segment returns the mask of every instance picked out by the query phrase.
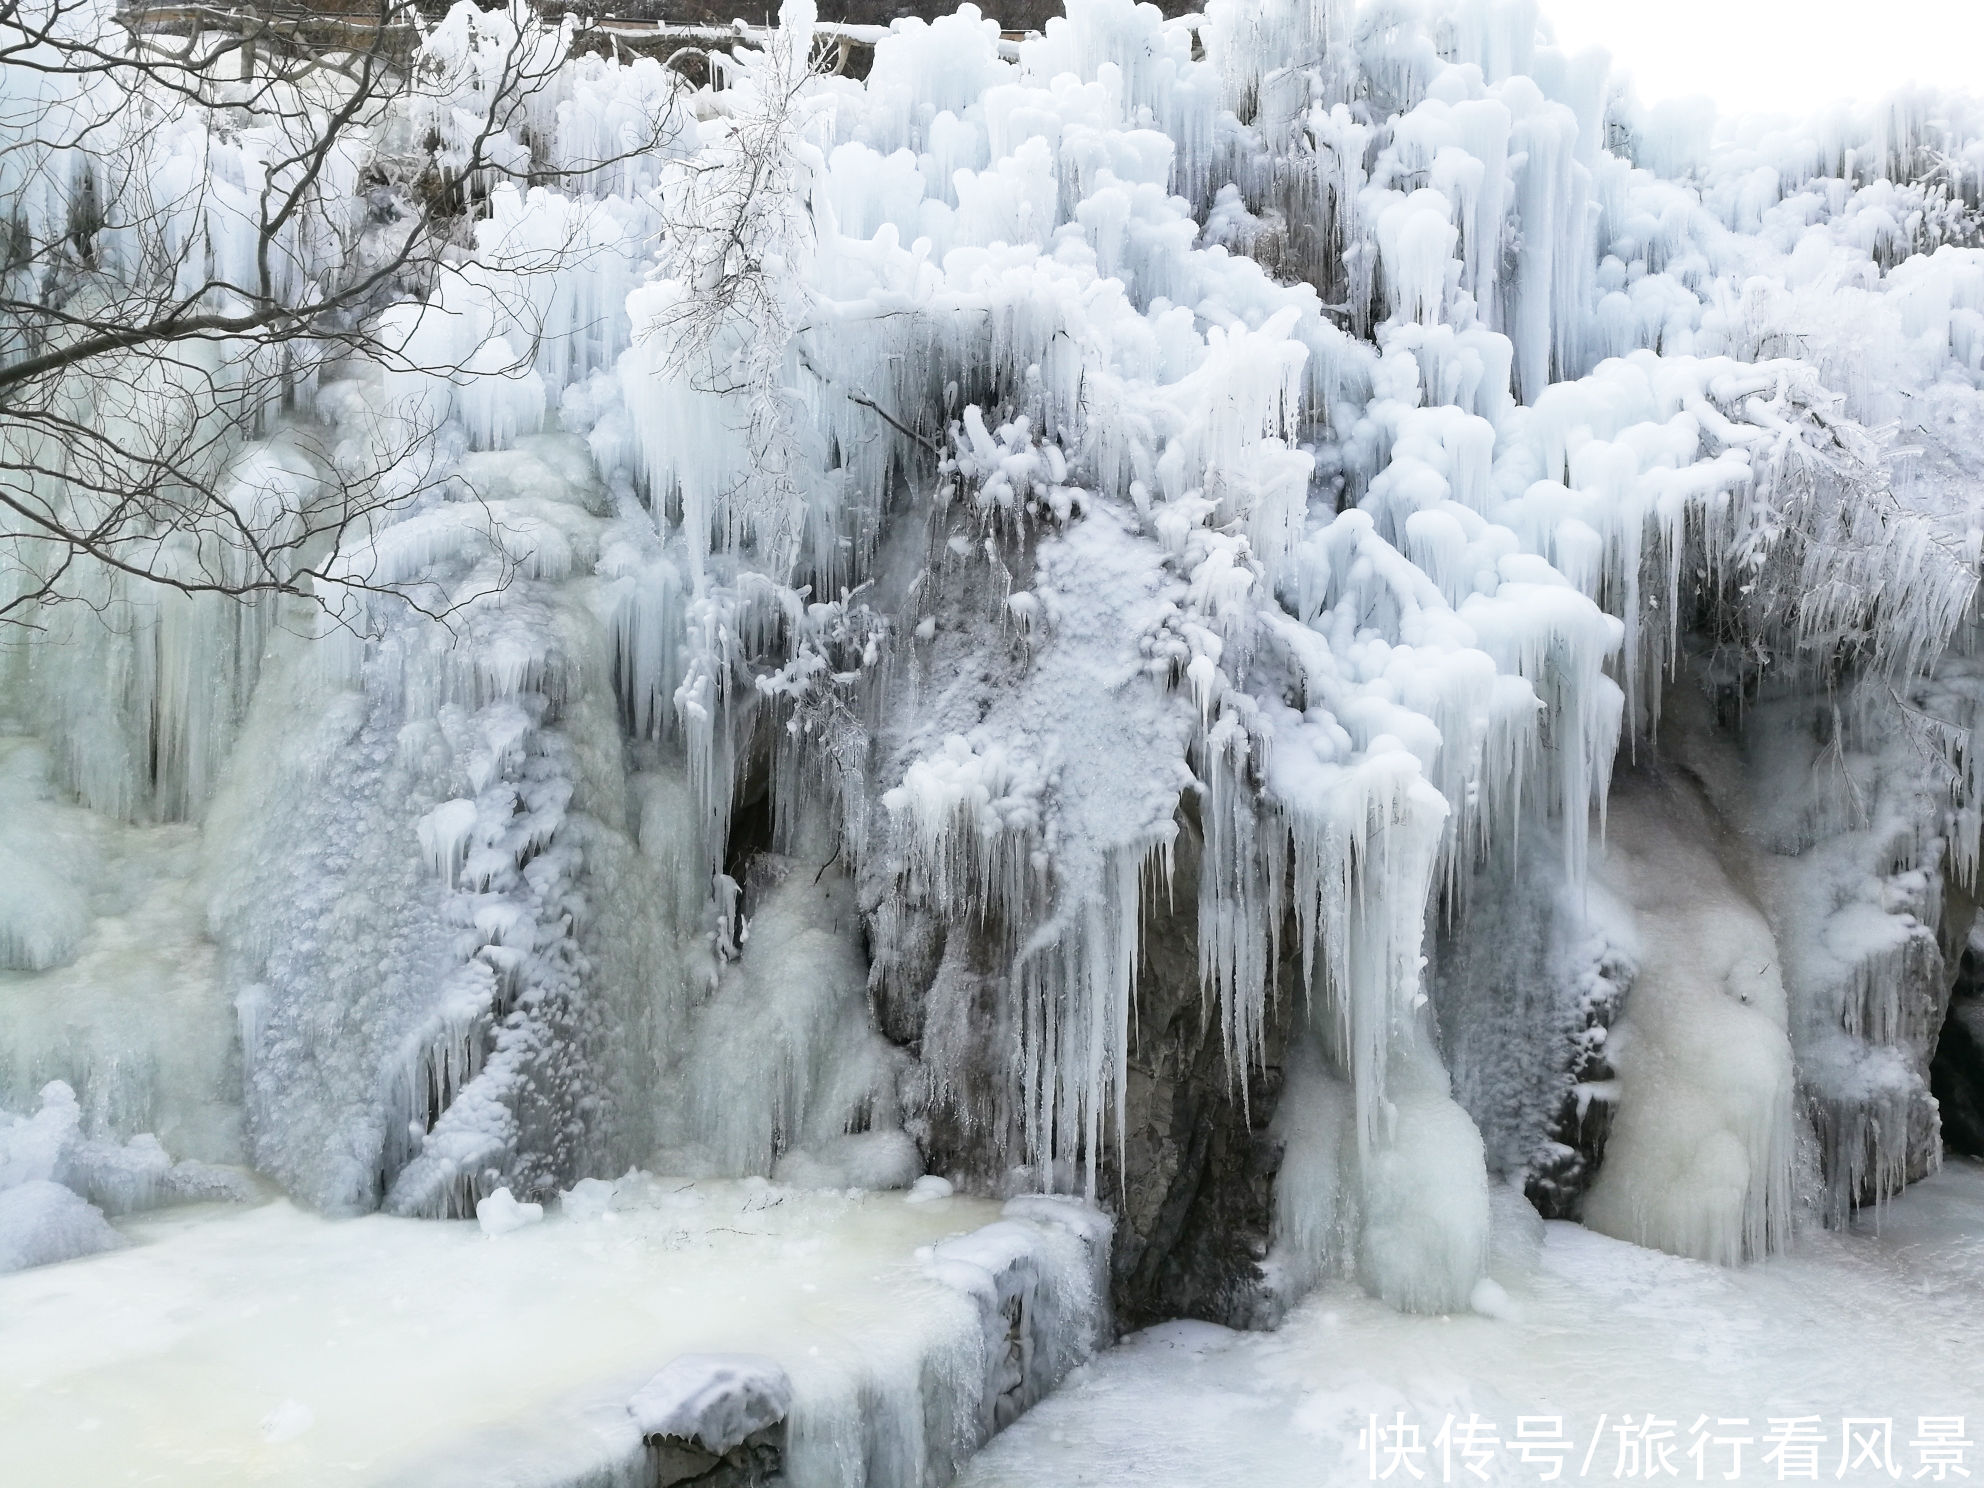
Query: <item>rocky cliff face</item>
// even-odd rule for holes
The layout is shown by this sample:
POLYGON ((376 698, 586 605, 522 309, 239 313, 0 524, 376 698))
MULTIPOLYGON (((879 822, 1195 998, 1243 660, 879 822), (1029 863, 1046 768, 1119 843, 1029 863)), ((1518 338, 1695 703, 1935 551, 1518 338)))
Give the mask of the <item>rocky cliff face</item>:
POLYGON ((1966 947, 1946 1016, 1939 1034, 1930 1071, 1931 1087, 1937 1103, 1942 1141, 1947 1149, 1972 1156, 1984 1156, 1984 991, 1979 991, 1977 954, 1966 947))

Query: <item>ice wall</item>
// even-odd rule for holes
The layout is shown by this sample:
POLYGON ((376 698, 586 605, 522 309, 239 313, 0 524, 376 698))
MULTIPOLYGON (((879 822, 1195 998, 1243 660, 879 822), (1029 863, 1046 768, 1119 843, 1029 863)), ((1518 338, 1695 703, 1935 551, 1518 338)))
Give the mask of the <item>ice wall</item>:
POLYGON ((1881 734, 1859 734, 1821 703, 1795 693, 1757 703, 1746 747, 1701 766, 1715 738, 1699 716, 1678 715, 1672 737, 1705 778, 1720 782, 1718 806, 1747 845, 1757 899, 1776 932, 1791 1009, 1790 1032, 1797 1058, 1801 1105, 1817 1139, 1823 1214, 1837 1224, 1859 1205, 1879 1205, 1939 1162, 1938 1114, 1929 1095, 1929 1066, 1975 909, 1966 871, 1956 859, 1964 828, 1947 813, 1952 772, 1919 708, 1963 710, 1946 689, 1965 689, 1968 658, 1951 658, 1935 682, 1918 684, 1881 734))

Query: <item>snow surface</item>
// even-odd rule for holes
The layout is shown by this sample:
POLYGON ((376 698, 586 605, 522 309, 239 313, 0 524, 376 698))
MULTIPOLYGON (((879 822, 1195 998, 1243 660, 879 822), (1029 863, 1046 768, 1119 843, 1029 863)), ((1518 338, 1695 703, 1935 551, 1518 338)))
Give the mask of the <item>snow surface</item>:
MULTIPOLYGON (((677 1356, 747 1353, 773 1360, 788 1375, 787 1481, 809 1485, 918 1484, 987 1435, 1011 1391, 1021 1408, 1096 1342, 1108 1224, 1063 1200, 1010 1211, 983 1200, 807 1192, 771 1185, 628 1176, 602 1195, 600 1180, 535 1225, 499 1233, 466 1221, 325 1220, 280 1201, 245 1211, 198 1205, 123 1223, 132 1244, 112 1255, 0 1278, 0 1453, 9 1483, 54 1488, 125 1484, 550 1484, 635 1481, 642 1433, 678 1421, 683 1388, 658 1405, 654 1394, 691 1367, 677 1356), (1026 1341, 1021 1380, 1009 1379, 1009 1332, 1026 1341)), ((725 1421, 731 1397, 698 1372, 725 1421)), ((765 1424, 746 1409, 737 1430, 765 1424)))
MULTIPOLYGON (((1984 1322, 1984 1164, 1957 1159, 1888 1206, 1880 1225, 1803 1235, 1792 1252, 1739 1271, 1665 1255, 1562 1222, 1511 1221, 1512 1205, 1499 1200, 1495 1272, 1510 1304, 1501 1316, 1404 1317, 1341 1282, 1318 1291, 1271 1334, 1250 1334, 1184 1321, 1136 1333, 1077 1372, 1060 1391, 972 1459, 959 1488, 1296 1488, 1374 1481, 1359 1435, 1372 1416, 1418 1424, 1428 1447, 1445 1419, 1477 1412, 1508 1438, 1518 1415, 1562 1416, 1574 1444, 1558 1482, 1592 1484, 1638 1479, 1642 1458, 1621 1476, 1617 1429, 1658 1415, 1674 1434, 1676 1474, 1652 1481, 1695 1481, 1689 1433, 1706 1414, 1711 1435, 1742 1435, 1717 1419, 1747 1417, 1750 1435, 1761 1440, 1769 1417, 1818 1416, 1831 1438, 1816 1477, 1864 1485, 1894 1481, 1883 1471, 1837 1472, 1842 1416, 1890 1417, 1902 1477, 1916 1471, 1908 1446, 1920 1415, 1964 1415, 1974 1428, 1984 1406, 1974 1347, 1984 1322), (1584 1469, 1594 1433, 1599 1451, 1584 1469)), ((1472 1476, 1456 1456, 1444 1480, 1437 1449, 1417 1461, 1429 1481, 1535 1484, 1546 1471, 1499 1450, 1472 1476)), ((1753 1445, 1734 1482, 1778 1482, 1753 1445)), ((1706 1479, 1725 1481, 1727 1448, 1709 1448, 1706 1479)))

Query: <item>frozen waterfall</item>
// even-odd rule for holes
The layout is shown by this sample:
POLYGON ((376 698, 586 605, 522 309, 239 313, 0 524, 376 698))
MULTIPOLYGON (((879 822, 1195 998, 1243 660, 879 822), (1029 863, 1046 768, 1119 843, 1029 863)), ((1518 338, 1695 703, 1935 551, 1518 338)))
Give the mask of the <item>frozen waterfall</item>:
MULTIPOLYGON (((1647 109, 1600 53, 1564 54, 1531 0, 1210 0, 1201 14, 1086 0, 1021 33, 976 7, 855 27, 788 0, 773 25, 677 32, 462 1, 410 24, 399 90, 318 163, 320 208, 257 233, 253 205, 297 170, 282 121, 242 57, 218 94, 162 82, 100 147, 81 129, 105 84, 0 57, 0 182, 18 240, 74 277, 12 275, 0 370, 51 344, 81 294, 212 295, 212 337, 103 386, 63 373, 50 399, 147 461, 146 502, 210 489, 221 517, 154 542, 168 585, 99 549, 55 564, 42 529, 106 522, 103 469, 0 413, 0 1273, 0 1376, 34 1382, 29 1353, 112 1395, 141 1365, 64 1337, 130 1316, 238 1383, 258 1345, 247 1311, 196 1338, 151 1289, 219 1309, 231 1283, 283 1293, 283 1327, 345 1337, 327 1277, 350 1274, 382 1316, 434 1306, 536 1319, 488 1347, 542 1355, 534 1392, 368 1426, 363 1383, 430 1335, 388 1319, 296 1389, 320 1435, 351 1433, 381 1483, 554 1397, 544 1432, 487 1437, 550 1481, 657 1481, 633 1390, 677 1354, 769 1357, 640 1397, 671 1421, 678 1386, 732 1425, 689 1450, 727 1463, 808 1483, 936 1484, 1113 1334, 1170 1319, 1316 1330, 1315 1291, 1353 1285, 1403 1313, 1510 1318, 1530 1280, 1504 1252, 1542 1216, 1690 1260, 1738 1267, 1873 1220, 1943 1161, 1943 1104, 1984 1111, 1973 1028, 1984 769, 1978 588, 1984 509, 1984 102, 1918 91, 1794 124, 1647 109), (299 303, 397 252, 448 160, 475 157, 432 271, 407 271, 280 368, 225 309, 230 274, 299 303), (785 1328, 777 1299, 817 1259, 843 1312, 785 1328), (579 1335, 622 1302, 651 1312, 583 1369, 579 1335), (274 588, 227 592, 248 551, 291 565, 274 588), (318 531, 325 490, 357 516, 318 531)), ((229 1472, 336 1477, 283 1402, 253 1442, 190 1382, 147 1449, 192 1472, 202 1434, 240 1446, 229 1472)), ((0 1455, 81 1482, 54 1418, 0 1404, 0 1455)), ((106 47, 164 44, 91 9, 106 47)))

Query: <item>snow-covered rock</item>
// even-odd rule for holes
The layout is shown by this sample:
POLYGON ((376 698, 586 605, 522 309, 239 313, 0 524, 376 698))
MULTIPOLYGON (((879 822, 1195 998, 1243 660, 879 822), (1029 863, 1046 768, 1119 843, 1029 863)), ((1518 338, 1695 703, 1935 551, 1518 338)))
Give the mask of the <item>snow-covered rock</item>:
POLYGON ((689 1354, 678 1357, 640 1388, 627 1405, 643 1438, 673 1438, 720 1457, 754 1436, 782 1424, 793 1403, 793 1385, 783 1369, 771 1359, 741 1354, 689 1354))

